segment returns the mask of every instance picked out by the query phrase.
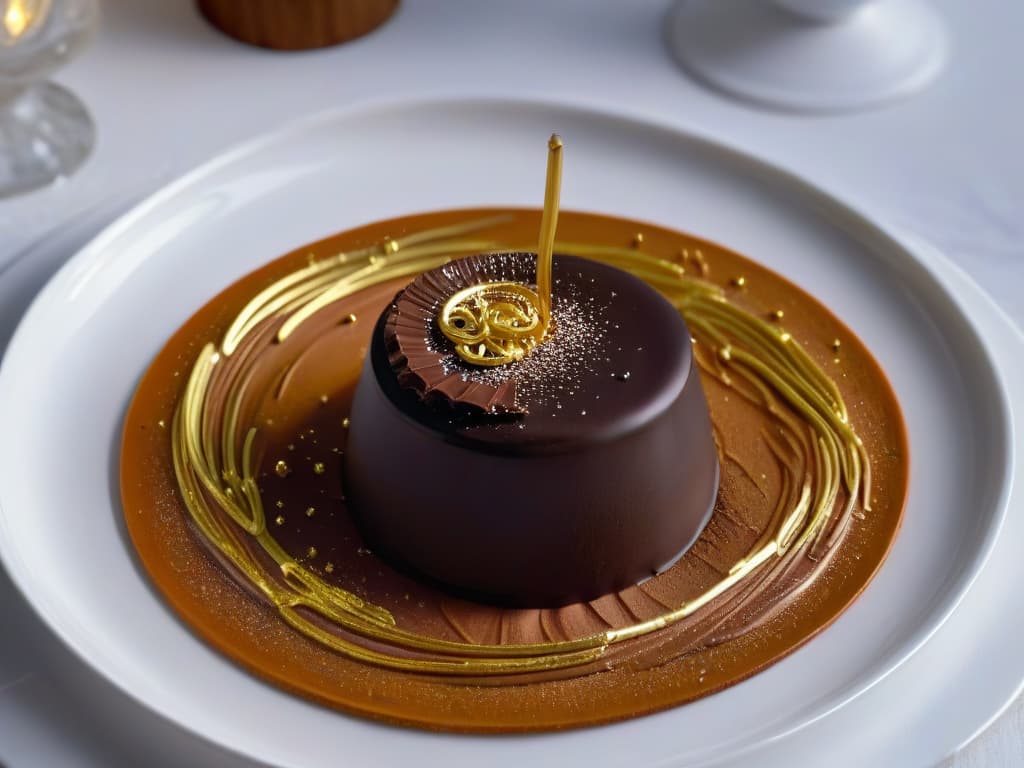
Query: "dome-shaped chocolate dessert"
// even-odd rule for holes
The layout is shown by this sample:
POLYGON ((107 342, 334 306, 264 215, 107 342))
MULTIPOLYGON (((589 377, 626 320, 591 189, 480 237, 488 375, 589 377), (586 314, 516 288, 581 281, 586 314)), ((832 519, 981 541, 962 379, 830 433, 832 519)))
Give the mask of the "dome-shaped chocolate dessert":
MULTIPOLYGON (((450 298, 477 285, 531 285, 537 273, 537 257, 529 253, 472 256, 418 276, 391 304, 377 324, 353 405, 343 471, 346 497, 369 546, 383 556, 463 592, 512 605, 551 606, 589 599, 632 585, 668 567, 689 548, 709 519, 718 489, 718 462, 707 407, 693 357, 689 332, 678 312, 656 291, 628 273, 584 258, 554 257, 549 333, 520 359, 501 365, 466 361, 437 320, 450 298)), ((516 299, 497 291, 493 301, 505 308, 516 299)), ((486 350, 470 345, 469 354, 486 350)))

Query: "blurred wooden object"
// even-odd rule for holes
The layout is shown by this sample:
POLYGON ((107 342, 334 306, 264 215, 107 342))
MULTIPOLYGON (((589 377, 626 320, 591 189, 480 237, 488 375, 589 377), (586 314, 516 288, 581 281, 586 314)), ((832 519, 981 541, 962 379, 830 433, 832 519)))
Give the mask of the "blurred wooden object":
POLYGON ((295 50, 317 48, 338 44, 367 34, 388 19, 398 6, 398 0, 198 0, 199 9, 208 21, 227 35, 251 45, 281 50, 295 50))

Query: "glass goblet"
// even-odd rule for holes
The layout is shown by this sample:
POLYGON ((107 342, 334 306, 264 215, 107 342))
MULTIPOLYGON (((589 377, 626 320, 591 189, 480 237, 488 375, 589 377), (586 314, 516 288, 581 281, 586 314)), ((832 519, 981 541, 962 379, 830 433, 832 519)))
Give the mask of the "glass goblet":
POLYGON ((28 192, 74 172, 90 153, 95 141, 95 126, 86 108, 72 92, 44 79, 63 66, 86 46, 92 37, 98 20, 97 0, 0 0, 0 197, 28 192))

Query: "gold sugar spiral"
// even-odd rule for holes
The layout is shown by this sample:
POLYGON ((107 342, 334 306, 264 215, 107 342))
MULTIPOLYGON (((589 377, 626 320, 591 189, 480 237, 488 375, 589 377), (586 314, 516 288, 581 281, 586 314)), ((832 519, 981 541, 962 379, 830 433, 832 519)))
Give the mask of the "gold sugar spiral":
POLYGON ((550 325, 543 323, 540 314, 540 301, 536 293, 526 286, 515 282, 495 282, 470 286, 456 293, 446 302, 438 318, 439 327, 443 334, 455 344, 456 352, 466 362, 481 366, 496 366, 524 359, 544 338, 550 325))

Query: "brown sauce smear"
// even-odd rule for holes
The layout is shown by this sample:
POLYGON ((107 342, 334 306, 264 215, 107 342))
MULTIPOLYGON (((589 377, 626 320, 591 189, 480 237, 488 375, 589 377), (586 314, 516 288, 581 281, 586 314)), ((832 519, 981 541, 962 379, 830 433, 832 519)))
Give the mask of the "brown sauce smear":
MULTIPOLYGON (((682 247, 689 251, 688 272, 699 273, 698 250, 710 280, 726 287, 731 301, 763 317, 783 309, 782 324, 836 382, 872 461, 872 512, 859 509, 831 548, 791 557, 780 578, 752 577, 672 628, 614 646, 591 666, 512 678, 462 681, 380 669, 337 655, 290 628, 202 543, 180 498, 171 460, 170 424, 191 365, 204 343, 219 340, 230 321, 255 293, 308 261, 394 237, 497 213, 477 210, 427 214, 373 224, 302 248, 239 280, 194 315, 169 341, 143 378, 126 419, 122 458, 122 495, 128 528, 142 563, 163 595, 198 634, 244 667, 292 691, 346 711, 429 728, 471 731, 533 731, 588 725, 636 716, 698 698, 744 679, 799 647, 833 621, 860 593, 881 564, 899 527, 907 486, 907 444, 899 408, 883 374, 862 344, 818 302, 776 274, 720 247, 670 230, 611 217, 562 212, 559 241, 627 246, 641 230, 645 252, 679 261, 682 247)), ((321 311, 284 343, 260 352, 256 401, 246 404, 264 444, 258 480, 271 532, 288 552, 329 581, 391 611, 399 627, 438 638, 479 643, 531 643, 575 638, 653 618, 702 593, 722 578, 772 527, 784 473, 764 438, 773 418, 712 375, 702 375, 722 458, 722 483, 713 519, 694 547, 670 570, 636 587, 586 603, 550 610, 508 610, 465 601, 399 572, 366 550, 346 513, 340 478, 348 410, 374 322, 405 280, 369 288, 321 311)), ((489 228, 480 235, 517 247, 535 239, 540 213, 517 210, 511 221, 489 228)))

